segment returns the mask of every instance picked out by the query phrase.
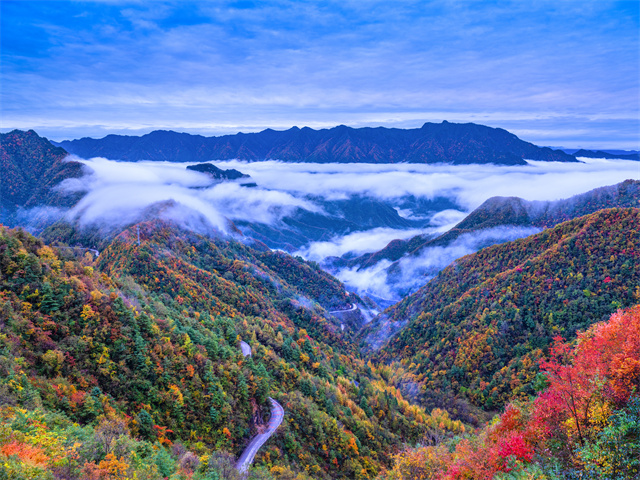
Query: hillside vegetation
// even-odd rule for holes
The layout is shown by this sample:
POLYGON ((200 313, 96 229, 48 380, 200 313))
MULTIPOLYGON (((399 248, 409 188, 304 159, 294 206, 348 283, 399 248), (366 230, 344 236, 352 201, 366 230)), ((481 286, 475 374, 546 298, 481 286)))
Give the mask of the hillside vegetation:
POLYGON ((393 382, 426 407, 449 405, 450 411, 469 421, 474 421, 467 408, 467 402, 488 410, 498 408, 513 398, 524 398, 533 393, 538 371, 537 363, 557 335, 573 338, 578 331, 606 318, 619 308, 632 305, 640 301, 640 247, 639 243, 640 209, 608 209, 567 222, 538 234, 509 243, 492 246, 454 262, 420 290, 387 310, 363 331, 363 347, 379 342, 380 331, 396 324, 407 325, 374 356, 393 366, 393 382))
POLYGON ((18 208, 28 208, 46 205, 51 206, 72 206, 79 197, 73 193, 69 195, 55 189, 66 178, 76 178, 82 176, 83 165, 77 162, 64 160, 68 154, 64 149, 54 146, 45 138, 38 136, 32 129, 26 132, 15 130, 5 134, 0 134, 0 199, 0 223, 9 224, 15 224, 15 215, 18 208))
POLYGON ((570 479, 629 480, 640 478, 640 304, 625 311, 618 311, 607 321, 595 324, 577 338, 573 346, 557 336, 548 356, 540 362, 543 374, 542 391, 534 398, 509 404, 505 411, 479 432, 436 445, 407 450, 397 457, 393 470, 380 476, 380 480, 460 479, 532 479, 543 480, 570 479))
POLYGON ((277 399, 286 409, 285 421, 257 459, 257 464, 284 479, 306 472, 314 478, 373 478, 405 442, 413 443, 432 430, 463 431, 462 425, 438 410, 431 415, 406 401, 372 364, 367 365, 326 316, 318 301, 330 305, 346 301, 338 282, 302 263, 298 274, 283 278, 258 258, 270 256, 233 241, 214 240, 178 230, 170 224, 150 223, 141 226, 141 245, 131 231, 123 232, 94 264, 88 255, 76 260, 70 251, 54 249, 22 231, 0 229, 0 371, 0 478, 160 478, 228 478, 224 472, 268 415, 268 395, 277 399), (237 345, 243 339, 252 345, 253 357, 243 358, 237 345))

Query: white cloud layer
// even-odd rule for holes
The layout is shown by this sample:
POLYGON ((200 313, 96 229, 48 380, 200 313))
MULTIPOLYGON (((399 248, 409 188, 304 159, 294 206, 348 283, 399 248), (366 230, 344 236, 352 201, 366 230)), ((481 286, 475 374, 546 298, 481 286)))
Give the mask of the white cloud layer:
POLYGON ((325 164, 291 163, 272 161, 248 163, 239 161, 215 162, 224 168, 235 168, 249 174, 260 185, 266 188, 297 194, 308 194, 336 200, 354 194, 367 195, 382 199, 396 199, 412 195, 416 197, 431 199, 438 197, 452 198, 467 211, 471 211, 492 196, 518 196, 528 200, 555 200, 569 197, 602 186, 615 184, 630 178, 640 178, 640 162, 616 160, 597 161, 570 163, 529 161, 527 166, 464 165, 378 164, 325 164))
MULTIPOLYGON (((272 161, 251 163, 238 161, 214 162, 220 168, 235 168, 250 175, 251 179, 216 183, 205 174, 186 170, 186 163, 150 162, 120 162, 99 158, 85 160, 73 158, 86 164, 92 171, 84 177, 65 181, 62 188, 72 192, 85 191, 86 195, 67 215, 85 225, 121 227, 149 215, 173 219, 190 229, 228 231, 228 220, 239 220, 270 225, 276 228, 284 218, 299 209, 323 213, 323 202, 348 198, 354 195, 376 198, 390 206, 401 204, 411 197, 415 199, 450 199, 464 211, 451 209, 416 213, 409 209, 397 209, 405 218, 428 216, 430 225, 425 228, 374 228, 333 236, 330 240, 309 243, 296 252, 306 258, 319 261, 331 256, 358 255, 379 250, 395 239, 407 239, 419 234, 434 234, 448 230, 472 210, 492 196, 518 196, 528 200, 553 200, 570 197, 598 187, 615 184, 630 178, 640 179, 640 162, 592 159, 579 163, 530 162, 524 166, 467 165, 463 166, 399 164, 309 164, 272 161), (256 182, 259 186, 251 188, 240 186, 245 182, 256 182)), ((533 233, 536 229, 498 228, 460 237, 449 246, 428 248, 419 257, 403 258, 389 271, 390 262, 385 260, 365 270, 341 269, 336 275, 351 287, 387 299, 394 299, 420 286, 451 262, 486 245, 514 239, 533 233)))
POLYGON ((350 287, 364 294, 369 294, 390 301, 396 301, 424 285, 440 271, 457 259, 477 251, 481 248, 488 245, 510 241, 537 233, 541 229, 516 227, 512 228, 499 227, 480 231, 476 233, 462 235, 449 245, 443 247, 439 246, 426 248, 417 256, 405 256, 399 260, 393 272, 389 272, 392 262, 384 260, 371 267, 360 270, 356 268, 347 268, 337 271, 336 276, 350 287))
POLYGON ((347 253, 359 255, 380 250, 393 240, 398 239, 405 239, 425 233, 430 233, 435 231, 435 229, 411 229, 403 230, 382 227, 360 232, 356 232, 343 236, 337 236, 328 241, 318 242, 313 242, 308 246, 295 253, 308 259, 316 261, 320 261, 328 257, 335 256, 339 257, 347 253))
POLYGON ((302 198, 297 198, 286 192, 244 187, 238 182, 215 182, 205 174, 185 169, 188 164, 164 162, 118 162, 101 158, 85 160, 77 158, 73 159, 84 162, 93 172, 81 179, 66 180, 62 186, 69 191, 86 191, 87 193, 68 215, 84 225, 100 224, 114 227, 123 226, 140 219, 153 206, 159 206, 159 216, 180 220, 186 219, 186 211, 202 218, 212 227, 223 232, 227 231, 227 219, 248 221, 273 224, 296 208, 303 208, 310 211, 321 211, 320 207, 302 198))

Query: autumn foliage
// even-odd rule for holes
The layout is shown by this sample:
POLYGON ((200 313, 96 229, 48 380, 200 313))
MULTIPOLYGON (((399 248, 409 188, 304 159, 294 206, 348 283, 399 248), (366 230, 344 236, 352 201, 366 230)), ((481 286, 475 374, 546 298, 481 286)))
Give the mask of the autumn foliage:
POLYGON ((179 230, 163 222, 141 224, 141 246, 132 231, 124 231, 95 261, 89 256, 76 258, 71 250, 53 248, 23 231, 0 228, 0 480, 28 467, 49 479, 53 473, 64 478, 179 478, 189 470, 194 480, 213 478, 213 470, 227 473, 228 461, 208 461, 215 452, 237 458, 269 413, 269 396, 277 399, 286 409, 285 421, 256 458, 256 466, 298 475, 307 472, 315 478, 374 478, 405 442, 414 442, 430 430, 462 432, 461 422, 433 415, 406 400, 400 390, 386 383, 387 371, 365 361, 325 310, 346 301, 343 285, 311 264, 267 251, 260 252, 232 240, 208 238, 179 230), (32 420, 40 425, 51 447, 43 450, 44 437, 32 435, 32 420), (252 345, 252 357, 244 357, 238 346, 241 339, 252 345))
MULTIPOLYGON (((514 398, 525 399, 534 394, 540 359, 554 343, 557 335, 572 340, 578 331, 583 331, 617 311, 640 302, 640 234, 640 209, 635 208, 603 210, 572 220, 519 240, 489 247, 457 260, 417 292, 388 309, 382 321, 407 323, 375 356, 386 363, 400 365, 406 371, 393 382, 399 385, 419 385, 417 399, 424 408, 447 407, 453 415, 470 423, 482 421, 455 405, 465 403, 486 411, 502 408, 514 398)), ((377 327, 375 320, 365 327, 364 337, 377 327)))
POLYGON ((626 479, 638 478, 640 472, 640 305, 613 313, 609 321, 595 324, 570 344, 557 337, 548 357, 540 362, 548 384, 546 390, 530 401, 511 403, 499 418, 478 433, 459 440, 452 450, 442 445, 409 450, 398 456, 394 468, 386 478, 392 479, 489 479, 516 472, 524 476, 516 478, 577 478, 626 479))

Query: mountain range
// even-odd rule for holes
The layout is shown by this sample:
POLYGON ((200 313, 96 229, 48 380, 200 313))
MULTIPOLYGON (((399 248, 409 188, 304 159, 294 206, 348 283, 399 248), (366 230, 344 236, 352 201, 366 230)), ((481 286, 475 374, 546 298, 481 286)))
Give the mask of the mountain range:
POLYGON ((578 149, 580 150, 570 152, 572 155, 576 157, 597 158, 631 160, 636 161, 640 160, 640 153, 636 152, 622 151, 606 151, 598 150, 594 151, 592 150, 578 149))
POLYGON ((384 128, 351 128, 343 125, 329 129, 315 130, 308 127, 277 131, 270 129, 254 133, 207 137, 169 131, 155 131, 142 136, 109 135, 101 139, 84 138, 76 140, 66 140, 55 144, 82 158, 102 157, 130 161, 147 160, 185 162, 203 162, 214 160, 236 159, 250 161, 272 159, 288 162, 343 163, 416 163, 481 164, 524 165, 524 159, 549 161, 576 162, 575 157, 560 150, 538 147, 522 140, 505 130, 471 123, 461 124, 445 122, 439 124, 425 123, 422 128, 410 129, 384 128))

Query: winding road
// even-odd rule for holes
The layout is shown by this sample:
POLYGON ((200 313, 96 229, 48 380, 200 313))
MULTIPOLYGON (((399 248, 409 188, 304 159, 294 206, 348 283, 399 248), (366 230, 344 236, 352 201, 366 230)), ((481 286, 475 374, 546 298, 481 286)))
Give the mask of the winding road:
POLYGON ((245 473, 253 461, 256 454, 262 446, 273 434, 283 421, 284 413, 283 407, 276 401, 272 397, 268 397, 272 405, 271 411, 271 415, 266 432, 255 436, 243 452, 236 465, 236 469, 241 473, 245 473))
POLYGON ((350 308, 343 310, 339 310, 329 311, 328 313, 330 314, 343 313, 357 310, 358 308, 356 304, 351 304, 350 308))
POLYGON ((65 249, 76 249, 89 251, 93 253, 96 257, 99 256, 99 251, 95 249, 84 247, 76 247, 58 246, 54 246, 54 248, 65 249))
MULTIPOLYGON (((284 409, 277 401, 269 397, 271 404, 271 417, 267 426, 267 430, 263 433, 256 435, 245 449, 239 458, 236 464, 236 469, 241 473, 246 473, 249 467, 253 462, 258 451, 273 434, 282 423, 284 415, 284 409)), ((245 342, 241 340, 240 347, 244 356, 252 356, 251 347, 245 342)))

